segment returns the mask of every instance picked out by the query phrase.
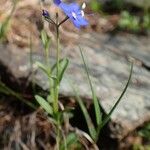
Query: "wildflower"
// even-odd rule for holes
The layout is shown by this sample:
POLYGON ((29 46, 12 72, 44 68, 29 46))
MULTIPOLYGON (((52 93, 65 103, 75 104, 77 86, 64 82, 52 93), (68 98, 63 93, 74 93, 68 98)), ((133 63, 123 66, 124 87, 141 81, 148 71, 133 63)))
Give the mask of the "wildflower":
POLYGON ((77 3, 73 3, 75 2, 69 4, 62 2, 59 0, 54 0, 54 3, 63 10, 63 11, 69 18, 73 23, 75 27, 80 28, 82 26, 86 26, 88 25, 88 21, 84 18, 84 13, 83 9, 85 8, 85 4, 84 2, 81 8, 77 3))

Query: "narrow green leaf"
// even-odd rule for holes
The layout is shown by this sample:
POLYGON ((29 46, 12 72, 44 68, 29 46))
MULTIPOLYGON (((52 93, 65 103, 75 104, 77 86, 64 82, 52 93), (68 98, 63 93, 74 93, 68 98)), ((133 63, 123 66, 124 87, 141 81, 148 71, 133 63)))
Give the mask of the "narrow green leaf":
MULTIPOLYGON (((48 51, 50 44, 50 38, 44 30, 42 30, 41 33, 41 39, 44 46, 45 50, 48 51)), ((49 52, 45 52, 47 53, 49 52)))
MULTIPOLYGON (((66 70, 69 63, 69 60, 66 58, 62 59, 59 61, 60 68, 59 73, 59 77, 58 78, 60 83, 61 81, 65 71, 66 70)), ((52 73, 56 72, 56 68, 57 64, 55 63, 52 67, 51 69, 52 73)))
POLYGON ((57 80, 56 76, 51 76, 49 77, 53 79, 53 80, 57 80))
POLYGON ((44 48, 47 42, 47 35, 45 31, 43 29, 41 32, 41 39, 44 46, 44 48))
POLYGON ((94 88, 93 87, 92 82, 90 78, 89 72, 85 59, 81 48, 79 47, 82 58, 84 64, 85 72, 86 72, 88 81, 91 89, 92 95, 93 100, 94 104, 95 113, 97 126, 99 126, 101 123, 102 119, 102 115, 100 109, 100 104, 99 100, 98 100, 96 95, 95 92, 94 88))
POLYGON ((61 144, 60 149, 60 150, 64 150, 67 149, 72 145, 76 143, 77 143, 78 139, 77 135, 74 133, 70 133, 66 138, 64 142, 61 144))
POLYGON ((39 62, 36 62, 35 65, 37 65, 42 71, 48 75, 47 67, 43 64, 39 62))
POLYGON ((37 107, 34 105, 34 104, 27 100, 23 98, 23 96, 19 93, 16 92, 7 86, 1 81, 0 82, 0 92, 7 95, 11 95, 15 97, 22 102, 34 109, 37 107))
MULTIPOLYGON (((48 51, 48 50, 50 46, 50 38, 48 37, 45 47, 46 50, 48 51)), ((47 52, 47 53, 48 53, 49 52, 47 52)))
POLYGON ((69 61, 66 57, 65 60, 64 58, 60 64, 59 78, 59 82, 61 82, 62 78, 67 67, 69 63, 69 61))
POLYGON ((0 93, 2 93, 8 95, 10 94, 10 92, 8 88, 5 84, 0 81, 0 93))
POLYGON ((56 76, 51 76, 49 70, 48 72, 47 66, 46 66, 43 64, 39 62, 34 63, 45 73, 48 77, 54 80, 57 80, 56 76))
MULTIPOLYGON (((51 67, 51 71, 52 73, 56 72, 57 63, 53 63, 55 64, 51 67)), ((59 65, 60 64, 63 59, 60 59, 59 61, 59 65)))
POLYGON ((36 94, 35 98, 40 105, 48 114, 52 115, 53 114, 53 110, 49 103, 43 98, 41 96, 37 95, 36 94))
POLYGON ((4 39, 8 29, 10 22, 10 21, 12 17, 13 13, 15 10, 17 4, 17 0, 15 0, 13 3, 13 7, 10 13, 3 23, 0 24, 0 40, 4 39))
POLYGON ((76 99, 78 102, 84 116, 87 124, 90 135, 93 139, 93 141, 96 137, 96 130, 93 124, 89 114, 83 102, 83 101, 78 94, 78 93, 74 86, 72 85, 76 98, 76 99))
POLYGON ((100 128, 104 128, 103 127, 109 120, 111 115, 121 100, 125 93, 129 85, 129 83, 131 79, 133 68, 133 64, 132 62, 131 67, 129 77, 126 85, 123 91, 118 99, 111 110, 110 111, 106 117, 103 121, 100 127, 100 128))
MULTIPOLYGON (((57 63, 55 63, 52 67, 52 69, 51 67, 52 72, 56 72, 57 63)), ((63 60, 64 59, 60 59, 59 62, 59 64, 61 64, 63 60)))

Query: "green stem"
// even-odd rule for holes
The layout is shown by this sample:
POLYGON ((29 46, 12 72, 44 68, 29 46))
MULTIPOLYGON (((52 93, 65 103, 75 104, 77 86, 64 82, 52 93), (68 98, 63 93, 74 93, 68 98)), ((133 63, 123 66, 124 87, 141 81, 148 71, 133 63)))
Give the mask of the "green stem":
POLYGON ((56 56, 56 65, 57 63, 56 67, 57 71, 56 72, 57 79, 55 83, 55 93, 54 106, 53 105, 54 109, 54 113, 57 114, 58 112, 58 101, 59 87, 59 67, 60 69, 59 62, 60 58, 59 53, 60 55, 59 41, 59 25, 58 18, 58 14, 56 14, 56 38, 57 42, 56 45, 57 43, 56 56))
POLYGON ((56 142, 57 150, 59 150, 60 144, 60 128, 59 130, 60 124, 60 119, 58 114, 57 117, 57 129, 56 142))
POLYGON ((59 150, 60 140, 60 132, 59 128, 60 124, 60 119, 58 111, 59 110, 58 106, 58 102, 59 88, 59 72, 60 68, 59 64, 60 56, 59 39, 59 25, 58 16, 58 12, 56 15, 56 39, 57 41, 56 45, 57 43, 56 54, 56 65, 57 63, 56 68, 57 68, 56 73, 57 78, 55 86, 55 93, 54 108, 54 114, 56 114, 57 122, 57 140, 56 138, 57 149, 59 150))
MULTIPOLYGON (((53 84, 51 78, 51 72, 50 59, 49 55, 50 51, 49 53, 49 46, 47 47, 46 45, 45 47, 45 62, 48 74, 49 88, 49 95, 52 95, 52 89, 51 91, 53 84)), ((49 100, 49 102, 50 102, 50 101, 49 100)))

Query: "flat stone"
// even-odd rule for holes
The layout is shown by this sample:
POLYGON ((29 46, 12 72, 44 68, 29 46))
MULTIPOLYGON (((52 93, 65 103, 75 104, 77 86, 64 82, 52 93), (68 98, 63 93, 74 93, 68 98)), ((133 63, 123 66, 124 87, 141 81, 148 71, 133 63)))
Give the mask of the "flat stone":
MULTIPOLYGON (((62 52, 62 57, 68 57, 70 60, 70 64, 65 75, 64 79, 62 81, 60 89, 60 93, 66 96, 74 96, 74 93, 71 87, 70 83, 73 83, 77 88, 79 92, 80 96, 87 98, 91 98, 91 91, 89 85, 87 81, 87 77, 84 71, 84 66, 80 54, 78 44, 83 50, 83 52, 88 64, 91 77, 94 86, 96 91, 97 96, 100 100, 102 107, 107 114, 119 97, 124 88, 128 78, 130 70, 130 61, 134 60, 134 65, 132 78, 129 86, 122 100, 116 109, 111 117, 110 128, 112 132, 111 135, 112 137, 120 139, 122 138, 137 127, 141 125, 146 121, 150 120, 150 74, 149 70, 150 64, 150 37, 146 37, 142 36, 137 37, 133 35, 125 34, 115 35, 99 34, 95 33, 85 34, 87 33, 79 35, 78 42, 71 47, 67 47, 61 46, 62 52)), ((10 46, 6 46, 0 45, 0 52, 1 50, 0 60, 4 65, 8 67, 16 78, 20 78, 25 77, 29 74, 30 67, 29 54, 29 50, 22 50, 15 47, 10 46)), ((41 86, 44 89, 48 90, 48 85, 47 78, 39 71, 35 76, 37 84, 41 86)), ((44 61, 41 49, 43 49, 40 46, 39 50, 33 53, 33 58, 34 62, 38 60, 39 61, 44 61)))

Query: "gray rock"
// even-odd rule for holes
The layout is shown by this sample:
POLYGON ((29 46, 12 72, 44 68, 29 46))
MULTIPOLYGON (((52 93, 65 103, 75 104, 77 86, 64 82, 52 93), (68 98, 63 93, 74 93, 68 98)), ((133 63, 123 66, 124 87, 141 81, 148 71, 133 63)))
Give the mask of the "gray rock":
MULTIPOLYGON (((117 138, 121 139, 122 138, 137 127, 141 125, 146 121, 150 120, 150 74, 149 70, 150 66, 150 37, 137 37, 133 35, 100 35, 96 33, 89 34, 82 34, 79 36, 77 45, 74 45, 66 48, 62 45, 62 55, 66 57, 70 58, 70 64, 65 75, 65 77, 62 81, 60 90, 62 95, 69 96, 73 96, 74 93, 70 85, 70 82, 74 84, 78 89, 80 96, 87 98, 91 98, 91 93, 83 67, 83 63, 80 56, 78 45, 79 44, 82 48, 89 67, 91 78, 96 90, 97 95, 105 112, 108 113, 120 95, 127 81, 129 75, 130 67, 130 61, 133 60, 135 61, 133 72, 132 79, 129 87, 125 95, 115 111, 111 117, 110 128, 112 132, 111 136, 117 138)), ((29 54, 29 50, 21 50, 14 47, 0 45, 0 49, 1 53, 0 57, 0 61, 9 68, 16 78, 24 77, 28 75, 30 69, 29 54)), ((36 79, 37 83, 44 89, 48 89, 48 83, 46 77, 39 71, 36 75, 36 79)), ((39 47, 39 51, 34 52, 33 57, 33 61, 44 61, 43 56, 39 47)))

